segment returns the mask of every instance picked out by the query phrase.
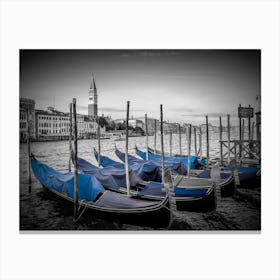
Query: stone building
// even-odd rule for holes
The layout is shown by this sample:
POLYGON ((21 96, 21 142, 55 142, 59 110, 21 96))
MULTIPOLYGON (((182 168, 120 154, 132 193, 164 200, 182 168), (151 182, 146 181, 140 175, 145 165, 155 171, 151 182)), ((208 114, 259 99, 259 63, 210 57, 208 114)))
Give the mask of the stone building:
POLYGON ((70 122, 70 118, 69 113, 64 113, 56 110, 52 107, 48 107, 48 109, 46 110, 35 110, 36 120, 36 140, 40 141, 49 140, 59 140, 68 139, 69 135, 70 122))
POLYGON ((25 142, 27 138, 28 128, 28 122, 29 124, 30 138, 31 140, 35 140, 36 136, 35 121, 35 101, 31 99, 24 98, 20 98, 20 117, 19 122, 20 136, 20 140, 21 142, 25 142))

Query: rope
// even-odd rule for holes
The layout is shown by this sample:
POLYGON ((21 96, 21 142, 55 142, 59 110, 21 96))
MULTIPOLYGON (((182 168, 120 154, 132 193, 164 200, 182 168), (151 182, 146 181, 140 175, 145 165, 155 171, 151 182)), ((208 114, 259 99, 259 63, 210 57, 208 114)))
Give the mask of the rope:
MULTIPOLYGON (((73 222, 77 222, 81 217, 85 211, 87 207, 86 206, 85 204, 83 209, 76 220, 73 222)), ((79 212, 82 206, 82 205, 81 203, 78 209, 78 213, 79 212)), ((83 202, 86 200, 84 199, 82 200, 80 201, 83 202)))

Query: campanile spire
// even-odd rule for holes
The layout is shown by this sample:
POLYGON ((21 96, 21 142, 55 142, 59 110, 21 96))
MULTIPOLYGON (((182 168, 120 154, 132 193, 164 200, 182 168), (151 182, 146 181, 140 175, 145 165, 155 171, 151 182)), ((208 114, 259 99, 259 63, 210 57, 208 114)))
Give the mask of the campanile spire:
POLYGON ((88 115, 91 116, 97 117, 98 113, 97 104, 97 90, 96 85, 93 74, 92 72, 92 76, 91 78, 89 91, 88 108, 88 115))

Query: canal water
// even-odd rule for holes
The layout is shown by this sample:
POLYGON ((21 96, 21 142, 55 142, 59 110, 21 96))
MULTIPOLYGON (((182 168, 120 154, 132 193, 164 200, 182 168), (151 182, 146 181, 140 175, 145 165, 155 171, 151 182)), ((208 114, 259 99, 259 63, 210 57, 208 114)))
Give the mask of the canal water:
MULTIPOLYGON (((73 223, 73 211, 72 207, 65 207, 65 204, 50 197, 32 174, 32 191, 29 195, 27 180, 27 145, 24 143, 20 145, 20 230, 134 230, 149 230, 154 228, 144 228, 136 225, 122 224, 89 216, 86 212, 77 223, 73 223)), ((171 230, 261 230, 261 188, 250 189, 238 189, 234 197, 226 198, 221 198, 218 190, 217 194, 217 209, 210 213, 196 213, 192 212, 176 211, 171 230)), ((62 172, 68 172, 69 150, 69 141, 58 141, 56 142, 35 142, 31 143, 31 152, 35 155, 37 159, 62 172)), ((78 156, 96 165, 97 165, 93 152, 93 147, 97 148, 97 140, 78 140, 78 156)), ((124 151, 125 141, 115 141, 112 139, 105 139, 101 141, 101 148, 102 154, 110 157, 115 160, 119 161, 114 152, 115 143, 120 151, 124 151)), ((210 159, 214 162, 218 160, 219 156, 219 133, 210 132, 210 159)), ((135 155, 134 148, 136 144, 139 149, 145 150, 146 145, 146 137, 134 137, 129 139, 129 153, 135 155)), ((172 153, 179 153, 179 136, 173 133, 173 142, 172 153)), ((182 152, 187 155, 187 145, 186 136, 182 137, 182 152)), ((164 135, 165 152, 169 152, 169 135, 164 135)), ((206 141, 202 138, 203 156, 206 156, 206 141)), ((150 147, 154 148, 154 137, 149 135, 149 143, 150 147)), ((232 132, 232 139, 238 139, 237 133, 232 132)), ((192 137, 192 155, 194 152, 194 137, 192 137)), ((157 140, 157 149, 160 149, 159 134, 157 140)), ((224 134, 224 140, 227 140, 225 133, 224 134)), ((197 147, 199 146, 197 136, 197 147)))

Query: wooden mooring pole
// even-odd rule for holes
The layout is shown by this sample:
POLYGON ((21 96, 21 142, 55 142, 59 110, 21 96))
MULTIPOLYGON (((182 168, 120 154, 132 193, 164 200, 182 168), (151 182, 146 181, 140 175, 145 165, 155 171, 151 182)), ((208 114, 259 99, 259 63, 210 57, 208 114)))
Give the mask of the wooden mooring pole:
POLYGON ((208 120, 208 116, 206 116, 206 139, 207 155, 207 161, 206 166, 208 169, 209 165, 209 133, 208 120))
POLYGON ((170 156, 172 156, 172 129, 170 129, 170 144, 169 142, 170 146, 170 156))
POLYGON ((162 165, 162 182, 164 185, 165 181, 165 177, 164 162, 164 150, 163 133, 163 112, 162 103, 160 106, 160 124, 161 140, 161 149, 162 165))
POLYGON ((78 217, 78 159, 77 161, 78 156, 77 137, 77 125, 76 106, 76 98, 73 98, 73 109, 74 133, 74 222, 76 222, 78 217))
POLYGON ((249 140, 254 140, 254 132, 255 122, 252 122, 252 126, 251 139, 249 140))
POLYGON ((179 123, 179 154, 182 155, 182 150, 181 135, 181 126, 179 123))
POLYGON ((156 140, 157 142, 156 137, 156 132, 157 134, 156 126, 156 122, 157 122, 155 118, 154 123, 154 152, 156 155, 156 140))
POLYGON ((69 123, 69 160, 68 171, 71 172, 71 168, 72 156, 72 103, 70 103, 70 108, 69 123))
POLYGON ((199 149, 200 153, 199 151, 200 156, 199 159, 202 160, 202 129, 200 124, 199 129, 199 149))
POLYGON ((242 128, 241 132, 242 132, 241 140, 244 140, 245 128, 245 121, 243 118, 242 123, 242 128))
POLYGON ((191 159, 190 161, 191 155, 191 125, 190 123, 188 130, 188 177, 190 177, 190 169, 191 159))
POLYGON ((98 116, 97 119, 98 117, 97 122, 98 128, 97 126, 98 140, 98 166, 101 167, 101 150, 100 135, 100 120, 98 116))
POLYGON ((197 136, 196 127, 194 127, 194 148, 195 156, 197 156, 197 136))
POLYGON ((147 118, 147 114, 145 114, 145 126, 146 140, 146 160, 148 160, 148 125, 147 118))
POLYGON ((31 161, 30 154, 31 156, 30 139, 30 125, 29 114, 29 110, 27 110, 27 160, 28 166, 27 164, 28 168, 28 188, 30 194, 31 192, 31 161))
POLYGON ((223 166, 223 146, 222 139, 223 141, 222 136, 222 118, 220 115, 219 120, 219 131, 220 147, 220 165, 223 166))
POLYGON ((130 103, 131 102, 127 101, 127 106, 126 123, 126 135, 125 152, 125 166, 126 178, 127 196, 130 196, 130 186, 129 173, 128 156, 128 144, 129 122, 129 109, 130 103))
MULTIPOLYGON (((248 139, 251 140, 251 118, 249 114, 248 121, 248 139)), ((249 108, 251 108, 251 106, 249 103, 249 108)))
MULTIPOLYGON (((239 115, 239 138, 240 142, 239 147, 239 158, 241 158, 242 146, 241 148, 242 133, 242 131, 241 118, 239 115)), ((241 108, 241 104, 239 104, 239 108, 241 108)))
POLYGON ((228 166, 230 162, 230 116, 228 113, 227 118, 227 124, 228 128, 227 126, 228 134, 228 166))

